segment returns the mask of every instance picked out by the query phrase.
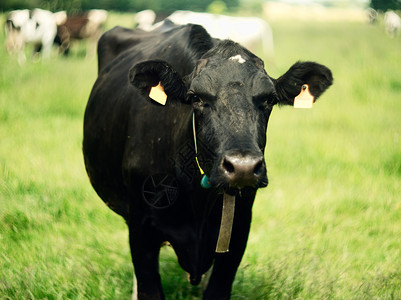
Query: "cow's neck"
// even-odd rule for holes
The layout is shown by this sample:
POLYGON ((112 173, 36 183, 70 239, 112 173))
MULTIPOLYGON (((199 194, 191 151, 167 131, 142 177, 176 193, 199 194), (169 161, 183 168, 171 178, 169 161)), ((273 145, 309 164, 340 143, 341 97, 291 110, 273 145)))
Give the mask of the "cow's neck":
MULTIPOLYGON (((172 166, 176 175, 179 180, 181 180, 187 184, 193 180, 194 173, 193 166, 191 168, 191 164, 195 157, 195 152, 193 136, 192 125, 192 108, 187 105, 183 104, 177 106, 177 114, 180 117, 175 119, 172 130, 172 147, 171 160, 172 166)), ((200 171, 194 170, 198 172, 200 171)))

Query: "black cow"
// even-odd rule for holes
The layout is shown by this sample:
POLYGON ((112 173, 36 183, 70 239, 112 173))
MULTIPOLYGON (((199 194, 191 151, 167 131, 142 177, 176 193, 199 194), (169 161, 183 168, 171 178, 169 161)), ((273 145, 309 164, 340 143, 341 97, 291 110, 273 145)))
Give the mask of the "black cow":
POLYGON ((103 34, 98 46, 99 75, 91 93, 85 114, 83 148, 85 164, 93 187, 106 204, 125 219, 129 228, 129 239, 137 283, 138 299, 164 299, 158 265, 160 246, 166 241, 171 244, 183 269, 188 272, 191 284, 199 284, 203 274, 213 267, 207 288, 204 292, 204 299, 229 299, 233 280, 245 250, 251 223, 251 211, 257 189, 268 185, 264 155, 268 119, 275 104, 291 105, 304 84, 308 84, 311 94, 317 99, 332 83, 332 76, 328 67, 312 62, 298 62, 277 80, 265 73, 263 61, 238 44, 228 40, 215 40, 199 25, 169 26, 150 32, 117 27, 103 34), (235 210, 229 252, 215 253, 219 234, 223 199, 235 197, 235 210), (166 105, 162 105, 149 98, 150 89, 160 83, 168 97, 166 105), (201 170, 205 171, 207 184, 199 184, 203 177, 201 170))

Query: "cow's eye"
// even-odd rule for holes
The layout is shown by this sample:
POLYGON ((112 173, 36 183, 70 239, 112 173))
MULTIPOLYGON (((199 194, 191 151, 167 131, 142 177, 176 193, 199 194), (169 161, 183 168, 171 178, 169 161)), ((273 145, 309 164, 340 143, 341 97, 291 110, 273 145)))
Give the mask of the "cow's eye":
POLYGON ((274 104, 276 104, 276 98, 274 95, 270 94, 268 95, 262 95, 255 97, 254 98, 254 102, 257 107, 261 110, 263 111, 270 110, 273 108, 274 104))
POLYGON ((188 96, 191 102, 194 106, 201 107, 208 107, 209 105, 204 101, 202 97, 192 92, 190 92, 189 91, 188 96))
POLYGON ((258 99, 258 101, 254 101, 257 103, 255 103, 258 108, 259 109, 263 111, 265 111, 269 109, 271 109, 270 100, 269 102, 268 98, 264 97, 265 98, 258 99))
POLYGON ((272 101, 270 99, 266 99, 262 104, 260 107, 262 110, 271 110, 273 106, 272 101))
POLYGON ((192 102, 193 103, 202 101, 202 99, 196 94, 190 94, 190 98, 192 102))

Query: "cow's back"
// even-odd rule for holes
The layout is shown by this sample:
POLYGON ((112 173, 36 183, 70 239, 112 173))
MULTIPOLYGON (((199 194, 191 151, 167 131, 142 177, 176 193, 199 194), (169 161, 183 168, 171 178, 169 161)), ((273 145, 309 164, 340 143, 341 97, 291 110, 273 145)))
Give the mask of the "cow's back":
POLYGON ((103 34, 99 41, 98 46, 98 67, 99 73, 107 65, 123 52, 128 49, 132 48, 144 41, 146 34, 143 37, 138 29, 134 35, 133 30, 117 26, 103 34))

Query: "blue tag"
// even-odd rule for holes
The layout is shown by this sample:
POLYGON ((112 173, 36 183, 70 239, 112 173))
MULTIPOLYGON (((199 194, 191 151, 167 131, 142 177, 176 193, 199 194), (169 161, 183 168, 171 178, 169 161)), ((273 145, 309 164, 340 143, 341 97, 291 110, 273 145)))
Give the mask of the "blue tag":
POLYGON ((210 179, 205 175, 204 175, 201 180, 200 184, 203 188, 207 189, 211 187, 210 179))

